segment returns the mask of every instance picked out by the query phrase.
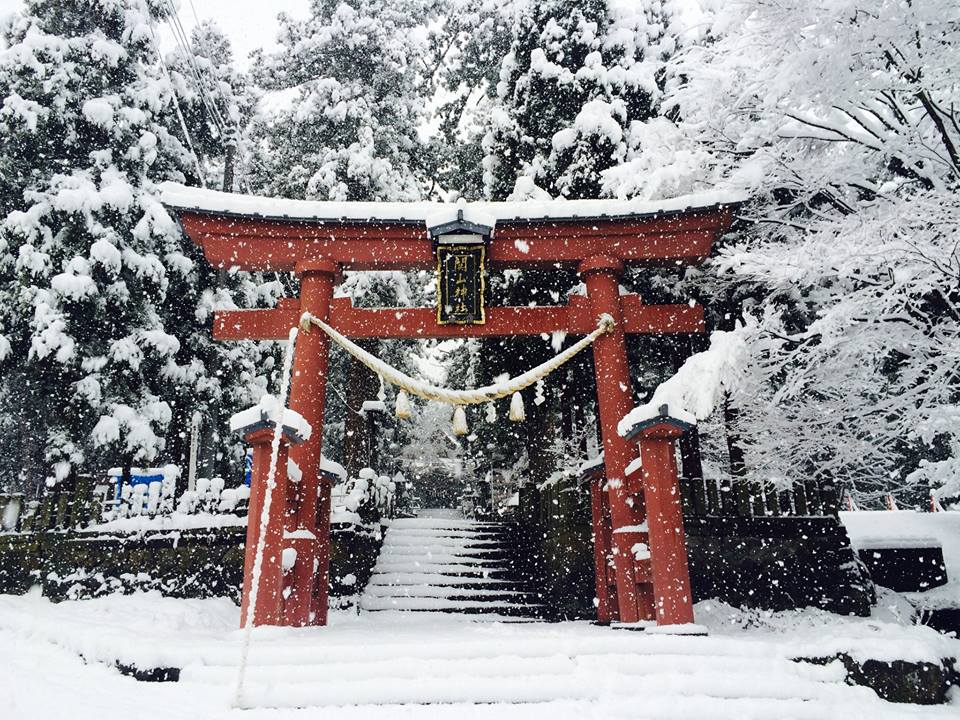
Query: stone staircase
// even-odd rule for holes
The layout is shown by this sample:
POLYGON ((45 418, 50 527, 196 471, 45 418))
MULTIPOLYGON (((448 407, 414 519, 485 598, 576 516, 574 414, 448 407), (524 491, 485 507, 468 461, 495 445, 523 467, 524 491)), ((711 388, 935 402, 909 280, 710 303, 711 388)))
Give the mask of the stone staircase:
POLYGON ((416 518, 394 520, 387 531, 381 552, 360 602, 361 610, 381 612, 439 612, 477 615, 486 619, 511 618, 515 619, 540 617, 541 609, 531 588, 519 577, 508 529, 503 523, 470 521, 445 513, 428 511, 416 518))
MULTIPOLYGON (((283 636, 265 636, 254 641, 240 706, 250 708, 336 708, 336 718, 512 718, 569 717, 662 718, 666 720, 762 720, 844 718, 899 720, 914 716, 905 707, 883 703, 870 689, 846 685, 846 671, 838 661, 824 666, 792 661, 778 644, 726 638, 652 635, 598 627, 583 623, 473 623, 448 615, 410 614, 401 623, 386 613, 366 613, 338 627, 283 636)), ((236 683, 238 651, 234 647, 203 649, 202 658, 182 668, 179 681, 200 695, 213 686, 232 693, 236 683)))

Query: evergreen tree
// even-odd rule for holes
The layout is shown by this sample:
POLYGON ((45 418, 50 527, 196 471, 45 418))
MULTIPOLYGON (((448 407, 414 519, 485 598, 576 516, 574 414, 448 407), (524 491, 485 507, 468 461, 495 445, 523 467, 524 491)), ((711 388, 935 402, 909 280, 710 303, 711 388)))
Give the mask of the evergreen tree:
POLYGON ((250 81, 248 74, 237 71, 230 42, 215 22, 206 20, 191 30, 187 46, 180 46, 168 55, 166 62, 187 124, 191 131, 192 144, 200 159, 207 185, 229 191, 247 186, 248 182, 241 171, 245 164, 243 156, 249 152, 245 146, 243 129, 249 124, 261 93, 250 81))
POLYGON ((518 6, 513 42, 501 65, 491 129, 485 139, 487 192, 493 199, 503 199, 513 191, 518 177, 525 176, 555 197, 583 198, 600 197, 602 186, 601 173, 626 159, 631 124, 648 120, 657 113, 663 74, 663 61, 673 47, 666 33, 666 20, 660 0, 623 3, 616 0, 547 0, 518 6))
POLYGON ((171 436, 183 435, 184 397, 218 383, 217 374, 228 375, 237 386, 256 384, 256 369, 234 349, 221 354, 222 363, 214 363, 198 349, 197 324, 207 322, 210 307, 231 301, 215 289, 212 275, 201 270, 198 251, 183 236, 157 200, 157 180, 199 181, 173 108, 174 89, 158 61, 154 24, 166 7, 144 0, 119 4, 105 1, 33 0, 2 31, 7 47, 0 59, 0 261, 2 388, 3 415, 21 419, 3 439, 2 458, 19 470, 21 486, 31 490, 42 479, 53 483, 79 470, 181 459, 163 455, 171 436))
POLYGON ((426 151, 416 132, 424 119, 429 85, 422 75, 430 50, 428 28, 432 13, 430 0, 313 0, 310 18, 303 22, 281 15, 281 52, 256 58, 257 78, 269 92, 253 128, 253 171, 255 188, 267 195, 333 200, 416 200, 423 194, 424 182, 421 170, 426 151))

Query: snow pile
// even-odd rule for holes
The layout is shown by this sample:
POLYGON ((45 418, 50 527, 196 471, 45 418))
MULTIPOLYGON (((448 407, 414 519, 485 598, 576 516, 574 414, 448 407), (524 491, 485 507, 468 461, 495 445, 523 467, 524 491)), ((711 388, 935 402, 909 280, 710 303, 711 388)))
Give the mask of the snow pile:
POLYGON ((343 523, 366 527, 371 527, 392 515, 397 487, 396 483, 385 475, 380 475, 371 468, 362 468, 356 478, 351 478, 334 486, 331 499, 331 524, 343 523))
POLYGON ((753 334, 756 325, 748 324, 730 332, 718 331, 711 334, 710 349, 690 356, 676 374, 658 386, 649 401, 631 410, 618 424, 618 432, 623 436, 627 435, 636 424, 660 415, 660 407, 666 405, 670 415, 682 421, 693 424, 710 416, 722 401, 725 392, 735 388, 746 359, 746 339, 753 334))
POLYGON ((852 546, 856 549, 867 549, 879 547, 927 547, 940 545, 947 571, 947 584, 919 593, 904 593, 916 606, 925 608, 948 607, 960 607, 960 512, 918 512, 911 510, 897 511, 867 511, 841 512, 840 517, 847 531, 852 546))

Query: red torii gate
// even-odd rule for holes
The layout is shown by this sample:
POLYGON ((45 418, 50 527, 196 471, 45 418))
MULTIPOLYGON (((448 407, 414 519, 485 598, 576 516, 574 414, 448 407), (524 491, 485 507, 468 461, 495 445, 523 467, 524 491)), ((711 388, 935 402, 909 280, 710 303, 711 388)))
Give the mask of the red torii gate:
MULTIPOLYGON (((332 297, 341 271, 435 269, 437 260, 427 229, 428 215, 457 206, 423 203, 326 203, 250 197, 167 184, 162 201, 178 215, 183 228, 214 266, 247 270, 294 271, 301 280, 301 298, 281 300, 274 309, 215 312, 213 334, 217 340, 284 340, 306 311, 350 338, 432 338, 537 335, 559 331, 583 335, 595 330, 598 316, 607 313, 616 321, 613 331, 598 338, 593 346, 606 482, 604 512, 593 512, 596 544, 610 551, 595 553, 600 622, 654 620, 664 623, 693 622, 681 517, 669 550, 658 557, 657 537, 647 534, 644 474, 627 472, 638 453, 637 442, 617 434, 617 424, 634 406, 624 337, 628 334, 703 332, 703 308, 696 305, 645 305, 639 295, 621 294, 618 279, 626 266, 694 265, 706 259, 716 238, 731 226, 735 200, 719 197, 688 197, 660 203, 603 200, 472 204, 497 221, 485 253, 490 266, 505 268, 576 268, 586 284, 586 296, 571 295, 566 306, 489 307, 484 324, 439 325, 436 308, 354 308, 350 299, 332 297), (649 557, 634 551, 651 543, 649 557)), ((282 588, 260 585, 256 624, 325 625, 327 620, 331 478, 320 467, 329 338, 316 329, 298 336, 288 405, 311 423, 312 438, 288 450, 303 474, 300 483, 288 483, 280 471, 275 492, 286 499, 286 517, 272 514, 268 530, 278 542, 273 547, 295 547, 297 559, 282 588)), ((643 449, 644 462, 659 463, 676 478, 671 454, 643 449)), ((277 552, 263 559, 281 577, 277 552)), ((247 569, 252 566, 253 529, 248 530, 247 569)), ((254 470, 254 496, 266 469, 254 470)), ((648 485, 646 494, 663 495, 648 485)))

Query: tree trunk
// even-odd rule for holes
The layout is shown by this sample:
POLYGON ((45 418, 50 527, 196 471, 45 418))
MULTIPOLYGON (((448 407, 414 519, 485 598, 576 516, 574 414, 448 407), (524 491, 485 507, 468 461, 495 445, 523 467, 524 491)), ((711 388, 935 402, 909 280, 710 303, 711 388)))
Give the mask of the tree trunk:
POLYGON ((729 460, 730 473, 735 477, 742 477, 746 476, 745 454, 740 442, 739 434, 735 427, 739 411, 729 402, 729 397, 725 397, 723 408, 724 423, 729 460))
MULTIPOLYGON (((345 413, 343 446, 344 464, 350 478, 356 478, 360 470, 368 465, 367 421, 365 416, 359 412, 364 402, 376 399, 379 388, 376 375, 359 361, 351 357, 349 362, 347 386, 344 393, 347 405, 345 413)), ((357 343, 370 353, 375 349, 370 341, 357 343)))

